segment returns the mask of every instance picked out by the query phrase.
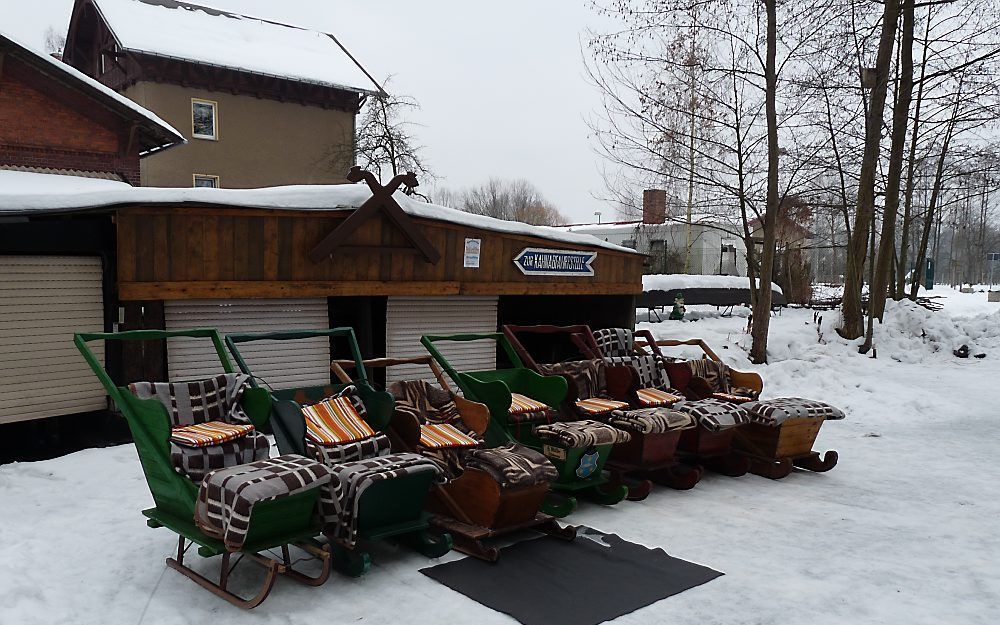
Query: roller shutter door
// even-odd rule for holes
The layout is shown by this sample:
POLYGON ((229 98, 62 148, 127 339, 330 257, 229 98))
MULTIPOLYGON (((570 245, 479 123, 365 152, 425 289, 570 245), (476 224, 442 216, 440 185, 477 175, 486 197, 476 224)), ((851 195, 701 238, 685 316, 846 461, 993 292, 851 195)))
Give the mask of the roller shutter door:
MULTIPOLYGON (((307 329, 325 329, 329 327, 327 299, 204 300, 165 301, 165 326, 170 330, 201 328, 216 328, 223 334, 238 332, 258 332, 307 329)), ((260 341, 241 345, 240 351, 254 373, 274 389, 330 383, 330 344, 327 336, 307 339, 290 341, 260 341)), ((219 374, 222 370, 211 342, 205 339, 172 338, 167 341, 169 374, 172 381, 203 379, 219 374)))
MULTIPOLYGON (((72 342, 73 332, 99 332, 104 331, 102 287, 102 267, 100 258, 47 256, 0 256, 0 423, 4 423, 101 410, 107 407, 105 391, 72 342)), ((104 342, 95 342, 90 345, 103 364, 104 342)))
MULTIPOLYGON (((418 356, 428 354, 420 342, 422 334, 490 333, 497 331, 497 297, 448 296, 444 297, 389 297, 387 305, 386 334, 386 355, 392 357, 418 356)), ((496 350, 494 341, 475 341, 464 343, 437 343, 438 348, 459 371, 495 369, 496 365, 496 350)), ((391 368, 387 373, 387 382, 405 379, 421 379, 435 381, 427 366, 406 365, 391 368)))

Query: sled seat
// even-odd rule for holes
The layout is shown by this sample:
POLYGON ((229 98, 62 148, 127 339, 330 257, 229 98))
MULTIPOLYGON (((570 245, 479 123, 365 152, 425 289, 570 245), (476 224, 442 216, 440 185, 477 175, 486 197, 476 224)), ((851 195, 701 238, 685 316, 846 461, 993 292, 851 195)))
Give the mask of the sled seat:
POLYGON ((170 421, 171 433, 169 445, 171 462, 175 471, 198 484, 212 471, 269 458, 270 447, 267 438, 255 429, 239 402, 250 385, 250 377, 244 374, 228 373, 204 380, 176 383, 136 382, 129 385, 129 390, 139 399, 155 399, 165 407, 170 421))
POLYGON ((778 426, 791 419, 843 420, 846 414, 838 408, 826 403, 802 398, 790 397, 755 401, 742 405, 743 409, 747 411, 752 422, 768 426, 778 426))
POLYGON ((712 397, 700 400, 678 402, 673 409, 689 415, 700 425, 711 432, 718 432, 736 427, 751 421, 750 415, 746 409, 735 403, 712 397))
POLYGON ((213 471, 206 476, 199 487, 194 516, 196 525, 208 536, 222 540, 228 552, 236 552, 242 549, 246 540, 254 507, 258 503, 286 498, 318 488, 327 487, 331 480, 331 474, 328 468, 316 461, 297 455, 286 455, 213 471))
POLYGON ((471 450, 466 456, 464 461, 466 469, 478 469, 490 475, 501 488, 519 488, 546 484, 555 480, 559 476, 554 466, 541 453, 516 443, 511 443, 502 447, 489 449, 487 448, 471 450))
POLYGON ((668 386, 667 390, 662 390, 658 388, 639 388, 636 393, 639 404, 645 407, 651 407, 670 406, 677 402, 685 399, 681 392, 668 386))
POLYGON ((570 421, 541 425, 534 429, 534 434, 545 441, 568 448, 587 448, 600 445, 611 445, 629 441, 631 437, 629 433, 602 422, 591 420, 570 421))

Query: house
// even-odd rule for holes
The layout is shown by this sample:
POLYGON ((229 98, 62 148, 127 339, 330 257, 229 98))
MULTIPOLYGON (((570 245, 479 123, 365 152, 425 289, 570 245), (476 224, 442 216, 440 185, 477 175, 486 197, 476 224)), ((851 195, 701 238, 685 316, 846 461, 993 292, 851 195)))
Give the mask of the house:
POLYGON ((324 184, 344 182, 344 174, 354 162, 355 117, 368 96, 382 89, 333 35, 174 0, 75 0, 63 60, 163 118, 183 133, 189 144, 162 156, 142 163, 141 178, 143 186, 248 188, 288 184, 324 184))
POLYGON ((747 263, 745 241, 734 224, 713 215, 695 214, 689 227, 686 218, 668 218, 665 211, 666 192, 662 190, 645 190, 643 196, 643 219, 639 221, 627 221, 593 224, 579 224, 561 227, 568 231, 592 235, 605 241, 634 249, 648 257, 644 272, 648 274, 673 274, 686 273, 694 274, 747 276, 747 263), (690 259, 687 258, 690 233, 690 259))
MULTIPOLYGON (((93 413, 106 410, 106 395, 70 341, 73 331, 103 331, 117 320, 115 284, 106 277, 114 272, 116 231, 112 216, 81 214, 71 219, 56 214, 8 215, 0 213, 0 424, 32 421, 40 418, 93 413)), ((88 192, 99 193, 140 183, 140 164, 150 155, 167 154, 185 141, 182 135, 161 119, 88 76, 0 32, 0 193, 13 194, 47 192, 78 193, 82 180, 88 192)), ((0 458, 5 447, 21 445, 25 437, 14 436, 9 429, 0 438, 0 458)), ((83 421, 71 417, 71 426, 83 425, 83 421)))

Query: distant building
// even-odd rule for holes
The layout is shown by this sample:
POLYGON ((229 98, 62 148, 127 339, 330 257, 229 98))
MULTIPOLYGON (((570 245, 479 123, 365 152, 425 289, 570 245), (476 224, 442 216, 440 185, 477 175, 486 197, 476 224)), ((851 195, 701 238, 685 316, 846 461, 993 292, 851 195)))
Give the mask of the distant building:
MULTIPOLYGON (((685 218, 668 219, 665 212, 666 194, 661 190, 646 190, 643 196, 643 220, 597 224, 583 224, 564 226, 565 230, 593 235, 605 241, 629 247, 648 256, 643 272, 649 274, 670 274, 685 273, 685 260, 688 243, 688 225, 685 218)), ((747 276, 746 243, 733 226, 714 216, 697 214, 692 216, 690 261, 686 272, 693 274, 747 276)))
POLYGON ((350 53, 330 34, 172 0, 75 0, 64 55, 64 61, 157 114, 182 132, 189 143, 184 147, 142 163, 141 178, 143 186, 244 188, 288 184, 345 183, 344 175, 354 161, 355 117, 367 97, 380 89, 350 53))

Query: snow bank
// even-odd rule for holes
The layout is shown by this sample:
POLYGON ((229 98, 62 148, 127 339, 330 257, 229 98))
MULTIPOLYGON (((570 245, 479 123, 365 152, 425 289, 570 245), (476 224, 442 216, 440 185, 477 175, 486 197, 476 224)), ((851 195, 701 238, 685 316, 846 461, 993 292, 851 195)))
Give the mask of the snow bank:
MULTIPOLYGON (((710 289, 749 289, 749 281, 748 277, 717 275, 671 274, 643 275, 643 291, 659 290, 668 291, 701 288, 710 289)), ((782 293, 781 287, 772 282, 772 291, 782 293)), ((761 280, 757 279, 757 285, 759 285, 761 280)))
POLYGON ((359 64, 328 34, 238 14, 184 4, 176 8, 133 0, 97 0, 96 4, 124 49, 220 66, 244 71, 371 93, 379 91, 379 87, 364 72, 359 64))
MULTIPOLYGON (((254 189, 173 188, 139 187, 80 177, 6 171, 0 170, 0 214, 27 214, 72 212, 139 204, 190 204, 285 210, 351 210, 361 206, 372 194, 367 185, 361 184, 283 186, 254 189)), ((636 254, 635 250, 603 241, 590 235, 567 232, 555 228, 501 220, 415 200, 398 191, 394 197, 405 212, 413 216, 449 222, 475 228, 518 235, 539 237, 563 243, 596 247, 636 254)))
POLYGON ((982 314, 969 317, 955 317, 945 312, 933 312, 909 300, 887 302, 884 323, 877 325, 874 337, 875 345, 896 360, 902 362, 922 362, 931 354, 943 353, 950 358, 954 358, 952 351, 964 345, 969 345, 972 354, 1000 347, 1000 311, 989 314, 982 314))

